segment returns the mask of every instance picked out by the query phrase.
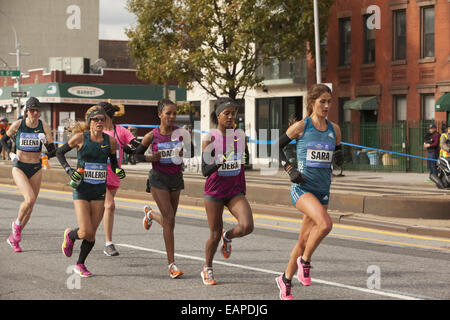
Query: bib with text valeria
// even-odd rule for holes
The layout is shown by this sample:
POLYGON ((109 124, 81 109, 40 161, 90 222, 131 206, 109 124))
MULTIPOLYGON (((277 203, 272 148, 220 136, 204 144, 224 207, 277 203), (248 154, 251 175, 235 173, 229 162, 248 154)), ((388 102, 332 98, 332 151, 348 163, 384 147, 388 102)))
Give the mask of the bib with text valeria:
POLYGON ((84 174, 83 181, 90 184, 99 184, 106 183, 107 175, 107 164, 105 163, 93 163, 85 162, 85 166, 84 168, 85 172, 84 174))

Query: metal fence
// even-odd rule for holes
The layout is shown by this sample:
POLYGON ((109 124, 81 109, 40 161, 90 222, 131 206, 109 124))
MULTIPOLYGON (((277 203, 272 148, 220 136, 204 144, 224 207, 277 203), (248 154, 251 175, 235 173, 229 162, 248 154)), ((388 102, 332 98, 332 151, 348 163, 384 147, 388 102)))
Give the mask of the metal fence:
POLYGON ((344 170, 351 170, 397 171, 427 172, 427 160, 405 156, 410 155, 427 158, 427 150, 423 148, 424 138, 429 129, 430 124, 435 123, 440 134, 443 123, 439 122, 427 121, 410 122, 402 121, 403 122, 385 123, 352 123, 346 122, 341 124, 342 137, 342 141, 351 144, 361 146, 359 147, 344 145, 344 153, 345 157, 344 170), (403 155, 394 154, 390 152, 405 154, 403 155))

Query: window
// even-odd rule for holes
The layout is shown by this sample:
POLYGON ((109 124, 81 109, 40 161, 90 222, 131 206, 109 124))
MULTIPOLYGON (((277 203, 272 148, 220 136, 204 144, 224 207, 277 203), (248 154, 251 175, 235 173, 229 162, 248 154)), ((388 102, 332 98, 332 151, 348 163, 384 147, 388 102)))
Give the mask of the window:
POLYGON ((398 95, 394 96, 394 120, 397 121, 406 121, 407 119, 407 100, 405 95, 398 95))
POLYGON ((434 7, 432 6, 430 7, 423 7, 421 10, 421 57, 424 58, 430 57, 434 57, 434 43, 435 39, 434 35, 435 31, 435 18, 434 7))
POLYGON ((406 59, 406 10, 397 10, 393 12, 393 60, 402 60, 406 59))
POLYGON ((364 15, 363 18, 364 41, 363 47, 364 49, 364 63, 366 64, 375 62, 375 29, 371 29, 367 28, 367 19, 371 16, 369 15, 364 15))
POLYGON ((351 53, 351 22, 350 18, 341 18, 339 21, 339 41, 340 39, 339 63, 341 66, 350 65, 351 53))
POLYGON ((339 124, 341 124, 344 122, 350 122, 351 120, 351 110, 349 109, 344 109, 344 104, 351 99, 348 97, 341 97, 339 98, 338 99, 339 117, 339 124))
POLYGON ((422 95, 421 96, 421 101, 422 119, 425 120, 434 120, 435 116, 435 101, 434 94, 424 94, 422 95))

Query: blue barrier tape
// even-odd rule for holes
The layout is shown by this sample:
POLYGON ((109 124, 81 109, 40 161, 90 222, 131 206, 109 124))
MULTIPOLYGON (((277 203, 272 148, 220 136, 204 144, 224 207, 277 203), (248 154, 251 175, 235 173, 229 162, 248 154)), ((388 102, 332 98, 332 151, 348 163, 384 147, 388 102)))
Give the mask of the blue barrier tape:
MULTIPOLYGON (((354 147, 372 150, 397 155, 420 159, 433 161, 436 162, 439 160, 431 158, 417 156, 403 153, 396 152, 364 146, 343 142, 340 144, 354 147)), ((263 145, 264 144, 269 144, 271 145, 276 143, 278 141, 266 140, 258 140, 248 139, 247 142, 252 143, 263 145)), ((125 127, 148 128, 156 128, 160 125, 147 125, 127 124, 121 124, 119 125, 125 127)), ((194 129, 193 132, 204 133, 208 133, 208 131, 203 131, 194 129)), ((296 144, 296 140, 292 140, 289 144, 296 144)), ((65 142, 55 141, 56 144, 63 144, 65 142)))

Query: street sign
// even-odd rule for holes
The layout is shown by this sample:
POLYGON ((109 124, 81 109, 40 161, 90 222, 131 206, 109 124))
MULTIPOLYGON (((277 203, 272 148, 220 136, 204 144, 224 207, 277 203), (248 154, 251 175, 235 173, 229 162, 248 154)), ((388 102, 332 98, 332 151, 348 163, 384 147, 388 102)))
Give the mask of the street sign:
POLYGON ((0 70, 0 76, 7 76, 16 77, 20 76, 20 71, 18 70, 0 70))
POLYGON ((12 93, 11 91, 11 97, 27 97, 27 92, 17 92, 13 91, 12 93))

